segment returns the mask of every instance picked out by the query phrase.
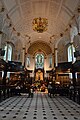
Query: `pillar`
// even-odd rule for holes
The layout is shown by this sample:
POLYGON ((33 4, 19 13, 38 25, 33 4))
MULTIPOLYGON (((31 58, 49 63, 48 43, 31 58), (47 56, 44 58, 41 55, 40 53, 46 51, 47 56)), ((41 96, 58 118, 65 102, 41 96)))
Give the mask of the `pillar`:
POLYGON ((77 19, 78 25, 78 33, 80 36, 80 5, 78 9, 77 8, 78 15, 77 19))
POLYGON ((71 42, 71 46, 72 58, 72 63, 74 63, 74 55, 73 46, 73 42, 71 42))
MULTIPOLYGON (((2 36, 2 32, 0 30, 0 50, 2 48, 1 43, 2 36)), ((2 56, 0 56, 0 57, 2 60, 2 56)))
POLYGON ((0 30, 0 49, 1 47, 1 42, 2 36, 2 32, 0 30))
POLYGON ((44 74, 46 74, 46 57, 44 57, 44 74))
POLYGON ((27 66, 26 67, 27 62, 27 53, 24 53, 24 63, 25 69, 27 66))
POLYGON ((34 74, 35 66, 35 57, 33 55, 32 59, 33 57, 33 72, 34 74))
POLYGON ((55 48, 55 67, 59 66, 58 65, 58 50, 59 49, 55 48))
POLYGON ((73 101, 75 101, 76 93, 76 72, 72 64, 72 72, 73 82, 74 92, 73 97, 73 101))
POLYGON ((75 101, 75 97, 76 85, 76 78, 75 74, 76 76, 76 72, 74 68, 74 63, 73 65, 74 61, 74 56, 73 45, 74 33, 73 35, 74 28, 73 30, 72 26, 69 27, 71 27, 70 32, 71 43, 71 47, 72 57, 72 75, 73 79, 72 77, 73 82, 74 92, 73 97, 73 101, 75 101))
POLYGON ((23 47, 22 50, 22 66, 26 65, 25 64, 25 47, 23 47))
POLYGON ((52 54, 52 67, 54 70, 55 64, 54 66, 55 62, 55 56, 53 52, 52 54))

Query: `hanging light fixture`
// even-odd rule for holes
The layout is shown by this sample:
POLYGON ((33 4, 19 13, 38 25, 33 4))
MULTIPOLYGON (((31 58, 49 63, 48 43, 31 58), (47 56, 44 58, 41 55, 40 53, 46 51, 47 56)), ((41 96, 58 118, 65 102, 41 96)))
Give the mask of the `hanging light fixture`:
POLYGON ((45 18, 38 17, 40 18, 34 18, 32 23, 33 27, 33 30, 39 32, 37 33, 41 33, 47 30, 48 22, 49 21, 45 18))

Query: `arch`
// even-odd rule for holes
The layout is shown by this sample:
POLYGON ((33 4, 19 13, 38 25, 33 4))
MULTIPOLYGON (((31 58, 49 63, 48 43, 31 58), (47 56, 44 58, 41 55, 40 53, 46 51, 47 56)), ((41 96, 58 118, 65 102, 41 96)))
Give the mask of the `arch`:
POLYGON ((36 54, 43 54, 46 58, 47 54, 45 53, 46 52, 41 49, 38 50, 36 50, 33 55, 34 56, 36 56, 36 54))
POLYGON ((62 36, 61 38, 56 40, 55 48, 59 48, 58 47, 59 42, 62 40, 62 36))
POLYGON ((35 42, 31 44, 27 51, 27 53, 31 54, 32 55, 33 55, 37 52, 41 52, 47 54, 45 55, 50 55, 48 54, 52 53, 52 49, 51 48, 46 42, 40 41, 35 41, 35 42))

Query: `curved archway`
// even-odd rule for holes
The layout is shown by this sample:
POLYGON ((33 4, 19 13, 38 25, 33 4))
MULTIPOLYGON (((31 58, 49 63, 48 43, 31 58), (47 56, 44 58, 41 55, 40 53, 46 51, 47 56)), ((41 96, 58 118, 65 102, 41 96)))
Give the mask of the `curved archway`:
POLYGON ((51 48, 46 42, 40 41, 35 41, 35 42, 31 44, 27 51, 27 53, 32 54, 30 55, 35 55, 36 52, 41 52, 45 54, 46 55, 48 55, 52 53, 52 49, 51 48))

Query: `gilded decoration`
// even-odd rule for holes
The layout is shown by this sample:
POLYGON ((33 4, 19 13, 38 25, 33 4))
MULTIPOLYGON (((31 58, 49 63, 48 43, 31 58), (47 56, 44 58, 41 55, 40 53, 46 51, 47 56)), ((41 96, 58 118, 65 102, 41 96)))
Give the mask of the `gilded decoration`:
POLYGON ((38 17, 40 18, 34 18, 32 23, 33 27, 33 30, 39 32, 37 33, 41 33, 47 30, 48 22, 49 21, 45 18, 38 17))

